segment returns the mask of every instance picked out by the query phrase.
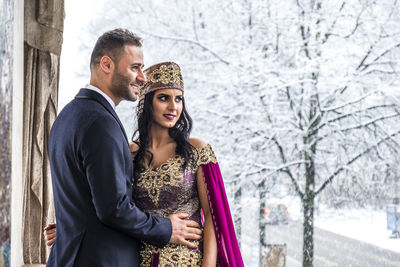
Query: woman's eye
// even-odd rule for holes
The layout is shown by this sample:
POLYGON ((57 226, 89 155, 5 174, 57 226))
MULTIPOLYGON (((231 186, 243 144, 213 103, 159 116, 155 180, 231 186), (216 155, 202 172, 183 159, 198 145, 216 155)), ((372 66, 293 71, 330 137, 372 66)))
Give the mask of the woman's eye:
POLYGON ((182 101, 182 96, 178 96, 178 98, 177 96, 175 101, 179 103, 180 102, 182 101))
POLYGON ((168 97, 163 95, 161 96, 160 96, 157 98, 161 101, 167 101, 168 97))

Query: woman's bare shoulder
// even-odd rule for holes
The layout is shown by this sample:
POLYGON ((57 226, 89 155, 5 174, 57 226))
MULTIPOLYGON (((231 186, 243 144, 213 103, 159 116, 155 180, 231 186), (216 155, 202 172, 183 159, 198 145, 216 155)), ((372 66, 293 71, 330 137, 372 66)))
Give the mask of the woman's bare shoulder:
POLYGON ((208 144, 202 140, 203 139, 192 137, 190 137, 189 140, 190 144, 195 147, 198 148, 203 148, 208 144))

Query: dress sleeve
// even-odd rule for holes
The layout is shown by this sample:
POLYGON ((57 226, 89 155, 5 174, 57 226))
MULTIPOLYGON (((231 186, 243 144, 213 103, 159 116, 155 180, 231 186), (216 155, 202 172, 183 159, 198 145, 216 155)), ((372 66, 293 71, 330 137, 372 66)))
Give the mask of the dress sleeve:
POLYGON ((216 158, 210 145, 206 145, 205 147, 198 149, 198 161, 197 159, 198 166, 202 168, 207 189, 207 193, 212 220, 217 241, 218 256, 221 267, 243 267, 244 265, 235 232, 231 214, 220 169, 216 158))
POLYGON ((211 162, 215 164, 216 162, 217 164, 217 159, 212 148, 208 143, 207 145, 201 148, 198 148, 196 149, 197 153, 197 167, 199 167, 202 165, 203 165, 207 164, 211 162))

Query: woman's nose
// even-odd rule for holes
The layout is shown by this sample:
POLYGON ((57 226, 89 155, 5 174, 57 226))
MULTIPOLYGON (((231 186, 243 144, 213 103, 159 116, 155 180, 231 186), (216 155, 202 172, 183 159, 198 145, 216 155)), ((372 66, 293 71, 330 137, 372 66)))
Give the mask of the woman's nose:
POLYGON ((174 100, 171 100, 169 103, 169 109, 174 110, 176 109, 176 104, 174 100))

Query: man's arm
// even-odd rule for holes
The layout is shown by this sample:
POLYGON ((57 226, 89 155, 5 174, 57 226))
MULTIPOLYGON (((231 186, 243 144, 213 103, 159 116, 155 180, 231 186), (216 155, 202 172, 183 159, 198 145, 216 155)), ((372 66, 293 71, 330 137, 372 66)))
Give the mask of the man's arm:
POLYGON ((125 233, 137 239, 142 240, 160 246, 164 246, 170 240, 172 232, 172 226, 170 219, 150 215, 140 210, 131 199, 128 195, 132 193, 130 189, 131 177, 132 173, 128 173, 125 164, 127 163, 126 154, 128 151, 128 146, 124 139, 119 125, 111 116, 102 116, 95 120, 85 132, 80 144, 78 145, 91 194, 93 204, 97 215, 100 221, 109 226, 125 233))
POLYGON ((98 218, 105 224, 136 238, 158 246, 164 246, 167 242, 182 244, 192 248, 197 247, 186 239, 201 239, 202 232, 196 222, 184 219, 189 215, 181 214, 174 214, 164 218, 145 213, 138 208, 128 195, 133 192, 127 189, 130 187, 132 173, 124 173, 125 168, 126 156, 123 151, 128 148, 119 126, 114 119, 106 116, 97 119, 88 129, 80 145, 82 151, 83 165, 89 185, 91 191, 92 199, 98 218))

